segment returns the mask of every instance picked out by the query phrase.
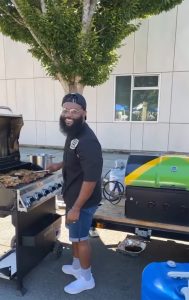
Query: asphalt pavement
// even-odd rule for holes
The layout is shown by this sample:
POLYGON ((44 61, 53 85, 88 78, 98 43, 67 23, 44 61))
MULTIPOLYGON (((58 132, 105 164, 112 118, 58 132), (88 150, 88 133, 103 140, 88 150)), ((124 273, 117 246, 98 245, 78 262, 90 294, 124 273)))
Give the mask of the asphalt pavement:
MULTIPOLYGON (((93 250, 92 271, 96 281, 96 288, 83 292, 77 295, 69 295, 64 292, 64 286, 73 280, 72 276, 63 274, 61 270, 61 266, 71 262, 71 249, 67 231, 64 225, 64 216, 62 221, 61 234, 59 240, 63 246, 62 254, 58 260, 52 252, 36 266, 24 279, 24 286, 28 291, 22 298, 26 300, 39 300, 43 299, 50 300, 60 299, 95 300, 101 299, 106 300, 124 299, 129 300, 140 300, 141 283, 142 277, 142 272, 145 266, 151 262, 173 260, 177 262, 189 262, 189 243, 174 241, 169 241, 157 239, 151 239, 146 248, 140 255, 133 257, 117 251, 117 246, 119 242, 124 240, 126 236, 126 232, 111 231, 113 230, 97 229, 99 237, 90 238, 93 250)), ((0 279, 0 300, 12 300, 21 299, 16 289, 16 285, 14 280, 11 281, 0 279)), ((27 154, 44 153, 50 153, 55 156, 54 161, 60 161, 62 157, 62 149, 27 148, 21 147, 21 159, 24 161, 29 159, 27 154)), ((111 168, 114 167, 115 160, 120 159, 126 161, 128 155, 124 153, 115 153, 103 153, 104 161, 103 175, 111 168)), ((1 234, 4 236, 4 239, 0 239, 0 249, 6 250, 5 244, 9 242, 5 238, 13 234, 13 227, 9 225, 10 217, 0 219, 1 234)), ((60 208, 59 213, 65 213, 60 208)))

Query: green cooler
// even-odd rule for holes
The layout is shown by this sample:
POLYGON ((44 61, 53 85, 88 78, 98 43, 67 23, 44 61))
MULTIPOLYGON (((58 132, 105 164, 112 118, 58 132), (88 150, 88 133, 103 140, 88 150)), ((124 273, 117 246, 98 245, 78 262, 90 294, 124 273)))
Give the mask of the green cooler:
POLYGON ((182 155, 166 155, 162 156, 152 155, 130 155, 127 162, 125 178, 126 190, 125 213, 126 217, 130 218, 170 224, 189 226, 189 157, 182 155))

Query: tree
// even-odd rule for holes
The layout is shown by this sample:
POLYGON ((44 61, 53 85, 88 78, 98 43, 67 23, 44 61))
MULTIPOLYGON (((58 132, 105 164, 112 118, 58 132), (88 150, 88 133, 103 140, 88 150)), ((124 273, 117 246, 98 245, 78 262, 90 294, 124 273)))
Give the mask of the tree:
POLYGON ((0 31, 14 40, 27 44, 32 55, 38 59, 45 68, 49 75, 59 80, 66 92, 71 91, 79 91, 81 94, 85 85, 94 86, 101 84, 107 80, 118 59, 116 49, 121 46, 121 42, 130 34, 138 29, 140 25, 138 20, 172 9, 175 5, 179 4, 184 0, 95 0, 0 0, 0 31))

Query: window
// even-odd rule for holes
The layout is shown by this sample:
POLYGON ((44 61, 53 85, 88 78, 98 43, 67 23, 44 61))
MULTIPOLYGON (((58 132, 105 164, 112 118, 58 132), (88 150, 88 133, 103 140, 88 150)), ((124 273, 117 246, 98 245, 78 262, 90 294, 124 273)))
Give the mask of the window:
POLYGON ((131 76, 116 76, 115 102, 115 121, 157 121, 158 113, 159 86, 159 75, 135 75, 131 76))

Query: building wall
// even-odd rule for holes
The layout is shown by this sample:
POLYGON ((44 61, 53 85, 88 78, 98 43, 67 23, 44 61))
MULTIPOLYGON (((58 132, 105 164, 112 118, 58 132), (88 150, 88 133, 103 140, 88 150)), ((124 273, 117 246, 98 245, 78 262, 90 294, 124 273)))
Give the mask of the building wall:
MULTIPOLYGON (((86 87, 84 92, 88 105, 88 122, 97 135, 104 149, 130 150, 171 151, 188 152, 189 146, 189 53, 189 25, 188 20, 189 0, 185 0, 183 4, 170 11, 143 21, 139 30, 127 38, 119 50, 121 57, 118 64, 112 73, 108 81, 102 85, 95 88, 86 87), (157 122, 114 122, 115 86, 115 75, 150 74, 160 74, 161 81, 160 89, 159 117, 157 122)), ((65 138, 59 131, 58 123, 61 106, 61 102, 64 92, 59 82, 53 80, 47 76, 37 60, 33 59, 25 46, 19 43, 14 42, 8 38, 0 35, 0 105, 8 105, 14 112, 23 114, 24 126, 21 131, 20 142, 22 144, 52 146, 63 146, 65 138)))

